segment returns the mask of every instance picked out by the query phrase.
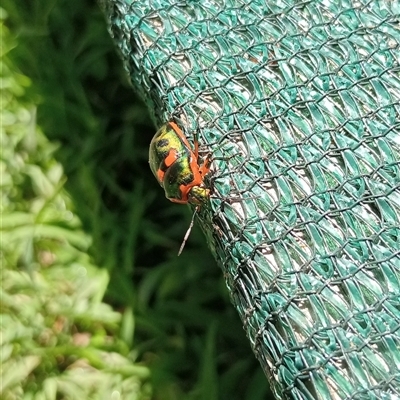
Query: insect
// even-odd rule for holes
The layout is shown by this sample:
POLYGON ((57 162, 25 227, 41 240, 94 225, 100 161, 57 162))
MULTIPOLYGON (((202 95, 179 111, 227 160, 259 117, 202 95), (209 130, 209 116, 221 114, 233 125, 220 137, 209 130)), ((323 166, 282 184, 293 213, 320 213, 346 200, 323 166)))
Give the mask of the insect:
POLYGON ((203 164, 199 165, 198 143, 195 139, 194 146, 194 152, 191 148, 190 144, 177 124, 173 122, 169 122, 159 129, 151 141, 149 155, 149 161, 150 167, 154 175, 160 184, 164 189, 166 196, 169 200, 176 203, 200 205, 208 199, 210 194, 210 190, 204 187, 203 178, 209 171, 210 163, 208 157, 203 164))
POLYGON ((176 203, 185 204, 189 203, 197 206, 196 207, 190 226, 186 234, 178 255, 180 254, 193 225, 194 218, 201 205, 206 202, 210 195, 210 190, 205 188, 203 180, 205 176, 210 170, 210 160, 208 156, 203 163, 199 165, 199 155, 197 138, 194 141, 194 151, 191 147, 188 141, 181 130, 175 122, 169 122, 158 130, 151 141, 149 153, 149 163, 152 171, 159 183, 164 189, 166 197, 171 201, 176 203))

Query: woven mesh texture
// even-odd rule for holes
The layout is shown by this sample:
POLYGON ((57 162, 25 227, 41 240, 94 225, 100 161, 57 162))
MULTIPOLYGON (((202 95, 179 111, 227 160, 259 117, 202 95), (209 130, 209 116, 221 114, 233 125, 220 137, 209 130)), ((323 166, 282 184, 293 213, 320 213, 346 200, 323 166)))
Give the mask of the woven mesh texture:
POLYGON ((239 313, 255 354, 266 373, 278 399, 400 399, 400 4, 398 0, 377 1, 209 0, 205 1, 143 0, 102 0, 110 27, 136 90, 143 96, 159 125, 169 120, 177 121, 193 144, 193 132, 198 132, 202 154, 212 153, 212 172, 206 177, 206 185, 213 190, 209 203, 201 208, 199 219, 215 256, 222 268, 233 303, 239 313))

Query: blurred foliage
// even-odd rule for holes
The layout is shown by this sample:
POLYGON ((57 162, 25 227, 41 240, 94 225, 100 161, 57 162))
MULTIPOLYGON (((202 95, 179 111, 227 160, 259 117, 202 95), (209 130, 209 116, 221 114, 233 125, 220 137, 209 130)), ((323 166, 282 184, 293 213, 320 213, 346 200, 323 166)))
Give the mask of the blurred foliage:
MULTIPOLYGON (((55 146, 48 142, 36 125, 36 108, 25 93, 31 87, 27 76, 14 72, 6 53, 16 44, 11 41, 6 28, 2 25, 1 96, 2 101, 1 114, 1 233, 0 237, 1 259, 1 311, 0 326, 1 348, 0 395, 3 400, 22 399, 91 399, 114 398, 151 399, 149 384, 141 384, 149 375, 148 369, 132 362, 135 355, 119 336, 122 316, 102 301, 108 282, 108 272, 95 267, 87 253, 92 240, 82 231, 80 222, 73 210, 73 205, 63 187, 65 178, 62 167, 53 157, 55 146)), ((2 10, 2 20, 6 16, 2 10)))
MULTIPOLYGON (((7 23, 19 45, 13 47, 9 54, 14 64, 32 80, 32 85, 24 88, 32 103, 38 104, 37 121, 50 142, 40 136, 40 147, 35 136, 21 133, 13 139, 17 146, 32 146, 28 170, 21 155, 24 172, 21 182, 11 180, 9 184, 16 196, 13 200, 13 210, 6 211, 11 217, 22 208, 25 218, 30 218, 30 235, 45 243, 43 255, 26 237, 12 260, 6 261, 15 271, 24 272, 31 281, 30 296, 39 284, 33 277, 41 261, 31 262, 35 253, 38 258, 54 254, 56 261, 46 270, 46 279, 52 277, 51 290, 59 295, 57 302, 66 303, 84 313, 83 326, 94 339, 100 337, 124 357, 128 355, 151 368, 152 398, 165 400, 184 399, 247 399, 254 400, 270 398, 265 377, 253 355, 236 312, 230 303, 221 272, 208 250, 200 229, 194 229, 181 256, 176 255, 191 217, 189 208, 168 202, 148 167, 148 145, 155 131, 144 105, 135 97, 107 31, 103 16, 96 4, 88 0, 43 0, 32 2, 21 0, 6 0, 3 4, 9 15, 7 23), (59 212, 53 203, 62 193, 65 210, 59 212), (56 233, 44 231, 42 219, 49 219, 56 233), (106 269, 111 279, 107 281, 104 269, 95 269, 90 263, 91 258, 98 265, 106 269), (87 308, 83 312, 74 296, 85 299, 87 308), (119 313, 111 312, 101 301, 105 289, 105 300, 119 313), (90 273, 78 280, 74 274, 82 273, 82 264, 90 273), (79 293, 71 294, 69 276, 79 293), (63 166, 65 176, 54 159, 52 153, 63 166), (122 328, 117 330, 119 315, 122 315, 122 328), (56 285, 65 285, 65 299, 61 288, 56 285), (70 200, 65 196, 63 184, 68 192, 70 200), (42 182, 51 182, 51 190, 42 182), (49 211, 40 211, 45 204, 49 211)), ((29 298, 46 320, 50 301, 44 294, 40 299, 29 298)), ((75 312, 65 306, 55 306, 62 321, 67 321, 75 312)), ((53 374, 39 369, 33 384, 53 374)), ((73 341, 77 321, 66 323, 73 341)), ((35 131, 34 111, 29 108, 29 126, 35 131)), ((76 380, 76 384, 85 377, 81 374, 76 380)), ((51 370, 58 364, 49 364, 51 370)))

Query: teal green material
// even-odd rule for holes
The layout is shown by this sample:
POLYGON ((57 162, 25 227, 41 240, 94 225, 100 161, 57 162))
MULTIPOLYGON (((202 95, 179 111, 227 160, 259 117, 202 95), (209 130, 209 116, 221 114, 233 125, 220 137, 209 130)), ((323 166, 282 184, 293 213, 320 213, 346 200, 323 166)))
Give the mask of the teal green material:
POLYGON ((111 29, 134 85, 148 103, 159 125, 173 118, 189 131, 198 131, 200 147, 213 155, 212 170, 205 182, 212 190, 211 200, 200 211, 200 219, 211 248, 222 268, 233 303, 240 316, 254 352, 267 375, 278 399, 400 399, 400 4, 398 0, 322 1, 221 0, 176 2, 166 0, 150 1, 103 0, 111 29))

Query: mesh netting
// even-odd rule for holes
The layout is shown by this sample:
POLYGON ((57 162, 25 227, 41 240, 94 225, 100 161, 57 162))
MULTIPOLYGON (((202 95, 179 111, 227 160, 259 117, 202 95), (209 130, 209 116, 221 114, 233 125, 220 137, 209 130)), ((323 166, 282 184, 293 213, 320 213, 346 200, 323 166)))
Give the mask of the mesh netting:
POLYGON ((206 186, 212 189, 211 199, 200 211, 200 220, 212 250, 221 266, 230 292, 256 356, 268 376, 277 399, 398 399, 400 395, 400 69, 400 4, 399 0, 375 1, 213 0, 202 1, 146 0, 103 0, 112 33, 120 49, 134 85, 149 105, 159 125, 169 120, 177 121, 193 144, 193 132, 197 130, 203 154, 212 153, 212 172, 206 177, 206 186))

